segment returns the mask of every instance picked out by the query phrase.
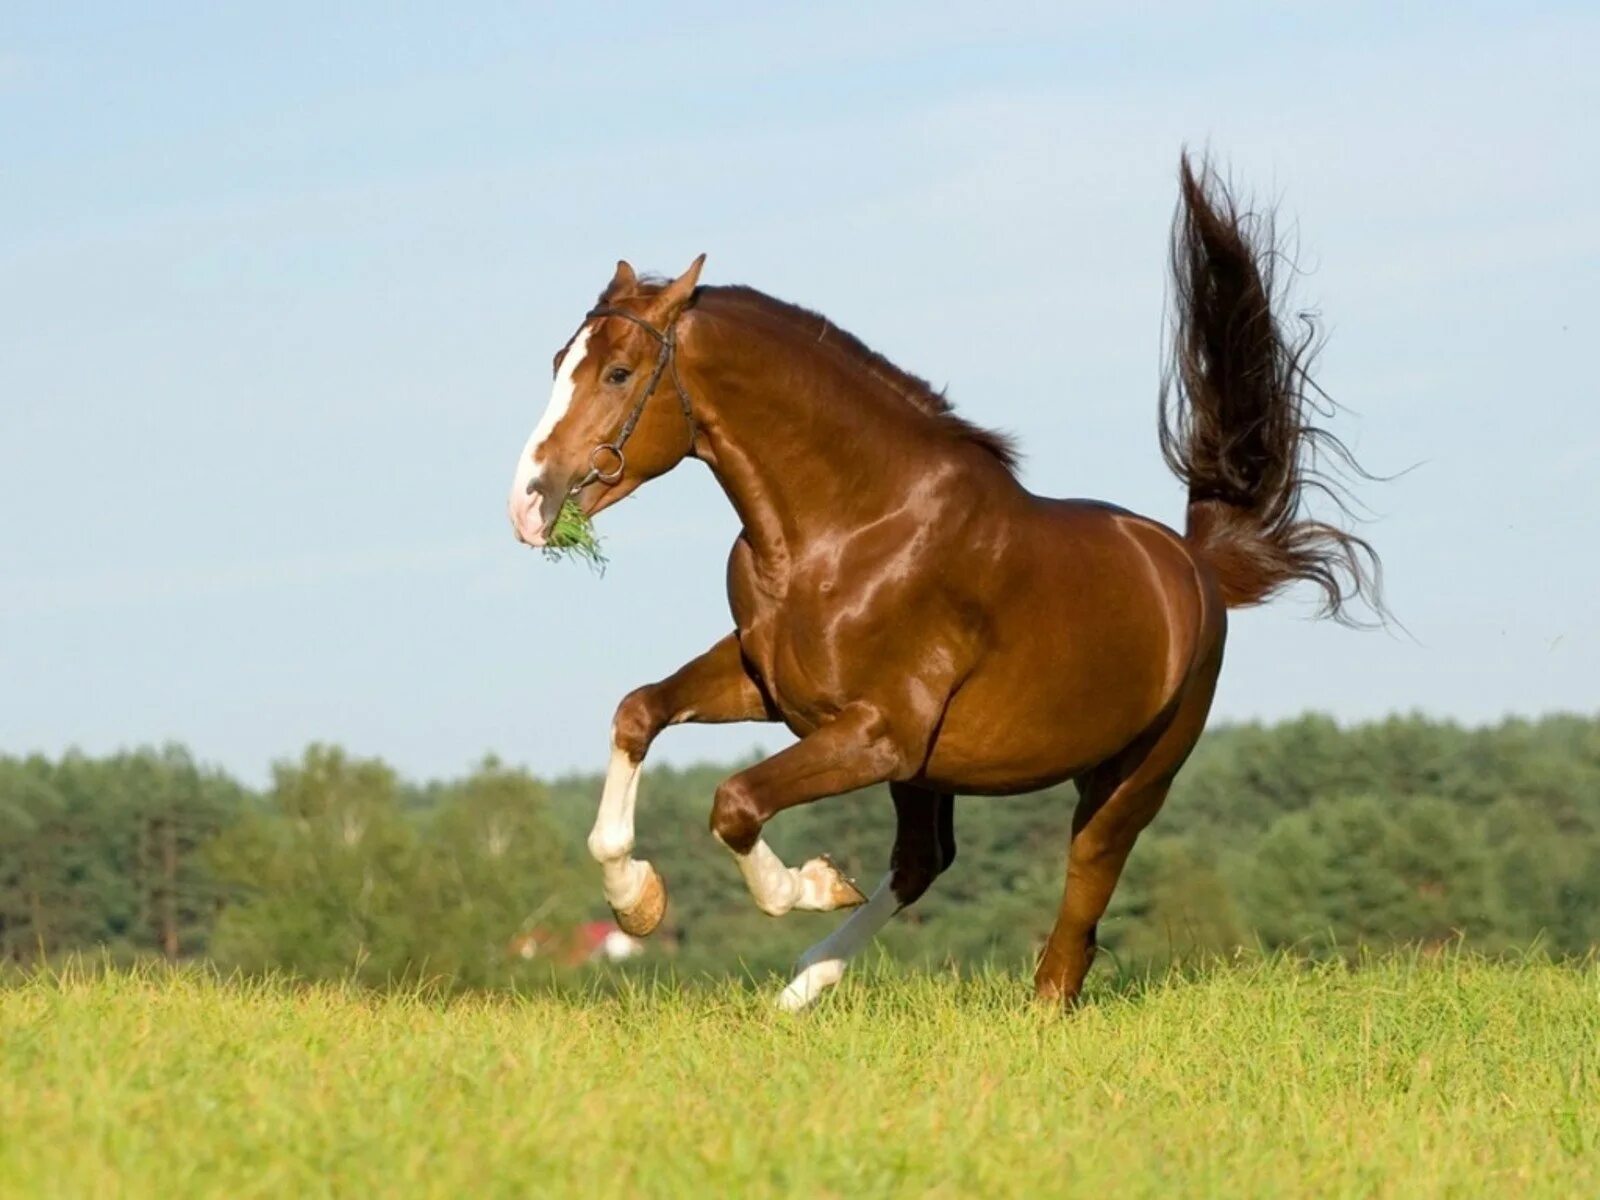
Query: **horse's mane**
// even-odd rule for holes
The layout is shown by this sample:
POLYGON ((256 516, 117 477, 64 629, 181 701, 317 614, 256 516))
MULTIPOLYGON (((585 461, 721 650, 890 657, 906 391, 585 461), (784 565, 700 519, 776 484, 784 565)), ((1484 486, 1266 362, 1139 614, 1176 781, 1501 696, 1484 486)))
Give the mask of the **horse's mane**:
MULTIPOLYGON (((962 440, 978 445, 1014 474, 1020 455, 1010 435, 978 425, 957 414, 944 392, 933 388, 925 379, 907 372, 820 314, 743 285, 702 286, 696 290, 693 307, 714 316, 720 311, 730 315, 751 313, 766 318, 764 324, 774 332, 787 333, 797 345, 812 351, 822 347, 842 356, 892 391, 908 404, 962 440)), ((663 285, 654 280, 641 281, 640 294, 649 294, 663 285)))
POLYGON ((819 313, 773 297, 745 285, 703 287, 697 290, 695 305, 713 314, 720 308, 754 310, 773 318, 772 325, 789 330, 796 341, 811 347, 823 347, 839 353, 896 393, 899 397, 961 439, 976 444, 1014 473, 1019 456, 1013 440, 1006 434, 978 425, 957 414, 943 390, 935 390, 926 380, 903 369, 819 313))

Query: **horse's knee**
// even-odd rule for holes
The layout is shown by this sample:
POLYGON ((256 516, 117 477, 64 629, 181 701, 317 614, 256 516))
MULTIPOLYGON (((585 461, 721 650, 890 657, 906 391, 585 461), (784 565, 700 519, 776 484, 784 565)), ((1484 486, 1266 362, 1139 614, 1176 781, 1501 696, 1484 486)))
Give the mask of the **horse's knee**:
POLYGON ((665 717, 660 713, 654 685, 646 685, 631 692, 621 701, 614 716, 612 730, 614 744, 636 763, 643 759, 651 743, 665 723, 665 717))
POLYGON ((725 781, 716 789, 710 822, 711 832, 728 848, 740 855, 748 854, 760 836, 763 822, 757 797, 747 784, 736 776, 725 781))
POLYGON ((908 862, 897 861, 892 865, 890 887, 900 908, 908 907, 923 895, 940 873, 940 869, 931 861, 920 857, 908 862))

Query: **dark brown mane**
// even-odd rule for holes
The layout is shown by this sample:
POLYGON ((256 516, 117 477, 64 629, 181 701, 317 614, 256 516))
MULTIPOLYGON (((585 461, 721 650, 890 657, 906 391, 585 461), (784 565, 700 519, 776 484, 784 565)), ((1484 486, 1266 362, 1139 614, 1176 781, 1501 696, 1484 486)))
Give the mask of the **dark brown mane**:
POLYGON ((976 424, 957 414, 948 398, 922 378, 907 372, 820 314, 743 285, 699 287, 694 306, 714 315, 718 310, 756 312, 768 318, 770 326, 790 332, 797 343, 812 349, 822 347, 842 356, 888 388, 900 398, 962 440, 977 445, 1014 473, 1020 456, 1011 436, 976 424))

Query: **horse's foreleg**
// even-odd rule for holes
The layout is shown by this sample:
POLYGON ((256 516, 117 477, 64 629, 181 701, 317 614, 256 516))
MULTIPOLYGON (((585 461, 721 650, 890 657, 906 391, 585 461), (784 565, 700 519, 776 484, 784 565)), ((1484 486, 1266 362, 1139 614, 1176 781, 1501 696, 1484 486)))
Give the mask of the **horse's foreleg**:
POLYGON ((587 842, 590 853, 601 865, 605 894, 623 931, 641 937, 656 929, 665 911, 666 891, 660 876, 648 861, 633 859, 635 804, 643 759, 655 737, 667 726, 687 722, 710 723, 773 719, 762 693, 746 669, 736 636, 730 635, 663 681, 636 689, 621 701, 612 724, 611 756, 595 824, 587 842))
POLYGON ((778 1007, 791 1012, 805 1008, 842 978, 848 960, 865 947, 894 914, 913 903, 954 860, 956 852, 953 823, 953 796, 894 782, 889 786, 896 810, 897 831, 890 872, 884 876, 865 905, 852 913, 838 929, 802 955, 795 976, 778 996, 778 1007))
POLYGON ((758 907, 774 917, 795 909, 826 911, 862 904, 866 897, 826 858, 814 858, 799 868, 788 868, 760 836, 766 821, 784 809, 882 782, 898 772, 903 760, 877 710, 863 705, 851 708, 776 755, 726 780, 717 790, 711 817, 712 832, 733 853, 758 907))

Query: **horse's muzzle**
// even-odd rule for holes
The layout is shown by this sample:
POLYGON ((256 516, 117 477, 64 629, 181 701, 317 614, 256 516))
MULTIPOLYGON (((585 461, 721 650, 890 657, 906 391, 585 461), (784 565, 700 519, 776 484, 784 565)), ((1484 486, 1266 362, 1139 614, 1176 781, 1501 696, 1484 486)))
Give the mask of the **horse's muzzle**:
POLYGON ((542 481, 535 480, 530 490, 528 486, 514 486, 508 500, 508 514, 515 535, 520 542, 531 547, 545 547, 561 506, 561 498, 549 493, 542 485, 542 481))

